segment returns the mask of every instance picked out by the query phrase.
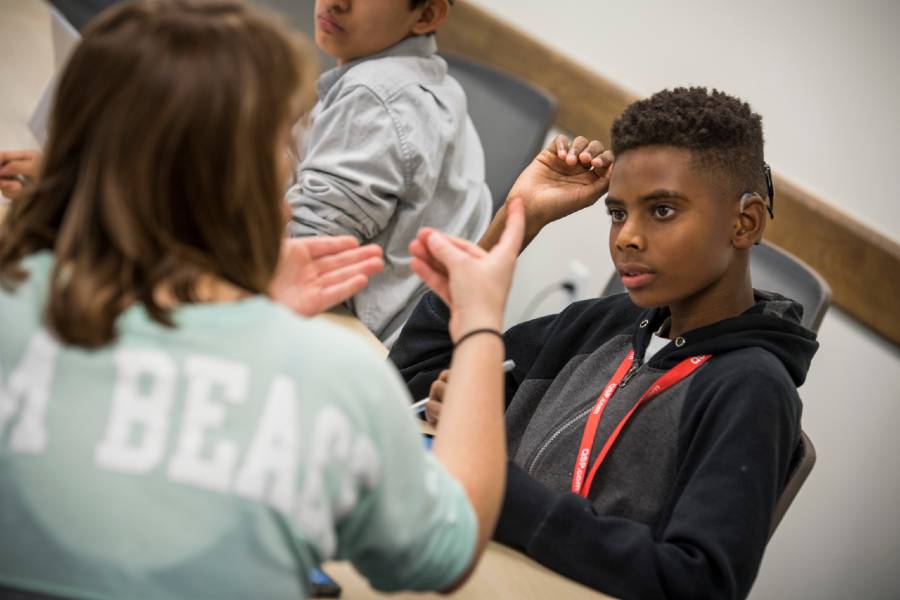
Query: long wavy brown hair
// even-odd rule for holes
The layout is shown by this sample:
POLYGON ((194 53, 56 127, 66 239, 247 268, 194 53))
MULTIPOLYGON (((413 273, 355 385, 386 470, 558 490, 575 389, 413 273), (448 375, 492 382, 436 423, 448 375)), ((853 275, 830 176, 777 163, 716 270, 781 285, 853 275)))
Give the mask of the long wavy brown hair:
POLYGON ((290 138, 290 127, 310 105, 317 71, 309 46, 276 21, 232 0, 146 0, 115 5, 88 26, 61 76, 50 121, 42 172, 32 192, 13 205, 0 229, 0 284, 10 290, 26 277, 20 259, 42 250, 53 250, 55 258, 45 316, 48 327, 65 342, 87 347, 98 347, 114 340, 117 316, 135 302, 142 303, 155 321, 172 326, 170 311, 153 297, 161 283, 181 302, 197 302, 196 285, 200 276, 214 275, 251 293, 266 293, 275 270, 284 223, 281 200, 285 183, 282 163, 290 138))

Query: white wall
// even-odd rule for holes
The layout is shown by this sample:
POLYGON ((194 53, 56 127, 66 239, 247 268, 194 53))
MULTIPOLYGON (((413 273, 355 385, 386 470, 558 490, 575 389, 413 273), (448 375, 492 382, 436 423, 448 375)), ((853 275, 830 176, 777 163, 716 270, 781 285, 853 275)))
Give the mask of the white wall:
MULTIPOLYGON (((470 0, 627 88, 644 95, 679 84, 716 86, 744 98, 763 115, 768 159, 776 170, 893 239, 900 239, 900 169, 894 165, 900 130, 900 3, 895 0, 839 1, 793 1, 631 0, 619 3, 571 0, 470 0)), ((770 545, 751 598, 900 598, 900 469, 893 462, 900 453, 900 436, 895 435, 900 419, 900 351, 833 307, 820 329, 821 347, 801 394, 805 401, 804 426, 817 447, 820 460, 770 545)), ((567 278, 569 261, 576 258, 591 269, 589 296, 599 291, 613 270, 606 247, 608 218, 599 205, 548 228, 522 256, 507 316, 516 322, 531 299, 545 284, 567 278)), ((535 315, 557 309, 564 300, 561 292, 541 303, 535 315)))

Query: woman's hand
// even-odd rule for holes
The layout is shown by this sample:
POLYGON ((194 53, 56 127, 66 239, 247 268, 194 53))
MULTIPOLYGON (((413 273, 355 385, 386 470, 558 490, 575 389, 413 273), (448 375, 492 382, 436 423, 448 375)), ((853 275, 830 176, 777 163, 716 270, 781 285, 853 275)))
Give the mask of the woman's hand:
POLYGON ((525 222, 524 209, 520 200, 514 200, 509 203, 507 224, 498 242, 490 252, 473 243, 445 235, 431 228, 423 228, 409 247, 412 255, 411 268, 450 307, 451 317, 449 325, 451 338, 456 340, 466 332, 479 328, 500 329, 505 305, 517 256, 523 240, 525 222))
POLYGON ((456 346, 449 366, 454 378, 444 386, 440 376, 429 395, 440 395, 442 402, 427 402, 431 422, 437 417, 435 410, 440 406, 440 428, 432 446, 432 454, 461 485, 470 501, 478 522, 478 536, 470 567, 457 580, 451 589, 462 583, 475 566, 495 527, 506 481, 506 446, 503 416, 503 373, 504 343, 499 337, 487 332, 469 337, 462 343, 458 343, 463 334, 486 328, 499 332, 517 255, 524 237, 525 217, 523 203, 517 199, 507 203, 508 219, 496 245, 489 251, 469 242, 444 235, 432 229, 423 229, 409 247, 412 255, 411 267, 450 308, 449 333, 456 346))
POLYGON ((365 287, 369 277, 383 270, 382 249, 373 243, 361 247, 353 236, 336 236, 287 239, 283 240, 278 266, 270 288, 272 299, 287 306, 301 315, 311 317, 343 302, 365 287))

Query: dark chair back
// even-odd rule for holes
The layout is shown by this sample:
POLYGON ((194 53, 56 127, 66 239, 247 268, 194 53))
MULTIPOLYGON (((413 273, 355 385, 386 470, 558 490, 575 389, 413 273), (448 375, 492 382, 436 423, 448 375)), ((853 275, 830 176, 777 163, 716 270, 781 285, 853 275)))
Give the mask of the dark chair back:
POLYGON ((49 0, 49 3, 55 7, 68 21, 76 30, 82 30, 86 24, 98 14, 107 8, 121 1, 122 0, 49 0))
POLYGON ((507 194, 520 173, 540 151, 556 114, 557 102, 549 93, 513 75, 462 57, 442 54, 448 63, 450 74, 462 85, 467 97, 469 114, 479 135, 485 153, 486 179, 494 202, 493 209, 495 213, 506 199, 507 194))
POLYGON ((793 459, 793 468, 788 481, 776 505, 771 522, 769 537, 771 538, 800 489, 808 477, 816 461, 816 453, 815 448, 806 433, 801 431, 800 440, 793 459))

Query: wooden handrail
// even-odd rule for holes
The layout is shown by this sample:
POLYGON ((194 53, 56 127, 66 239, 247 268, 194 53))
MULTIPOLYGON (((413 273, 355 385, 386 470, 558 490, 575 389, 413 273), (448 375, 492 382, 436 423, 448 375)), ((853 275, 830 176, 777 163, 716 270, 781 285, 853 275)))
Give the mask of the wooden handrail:
MULTIPOLYGON (((900 244, 855 219, 783 177, 776 174, 776 218, 767 226, 766 239, 794 254, 821 274, 831 287, 835 304, 859 321, 895 344, 900 345, 900 244)), ((439 32, 440 50, 460 54, 515 74, 553 93, 560 104, 556 122, 560 128, 609 143, 609 129, 614 119, 639 96, 622 88, 487 12, 465 1, 461 0, 453 7, 451 17, 439 32)))

